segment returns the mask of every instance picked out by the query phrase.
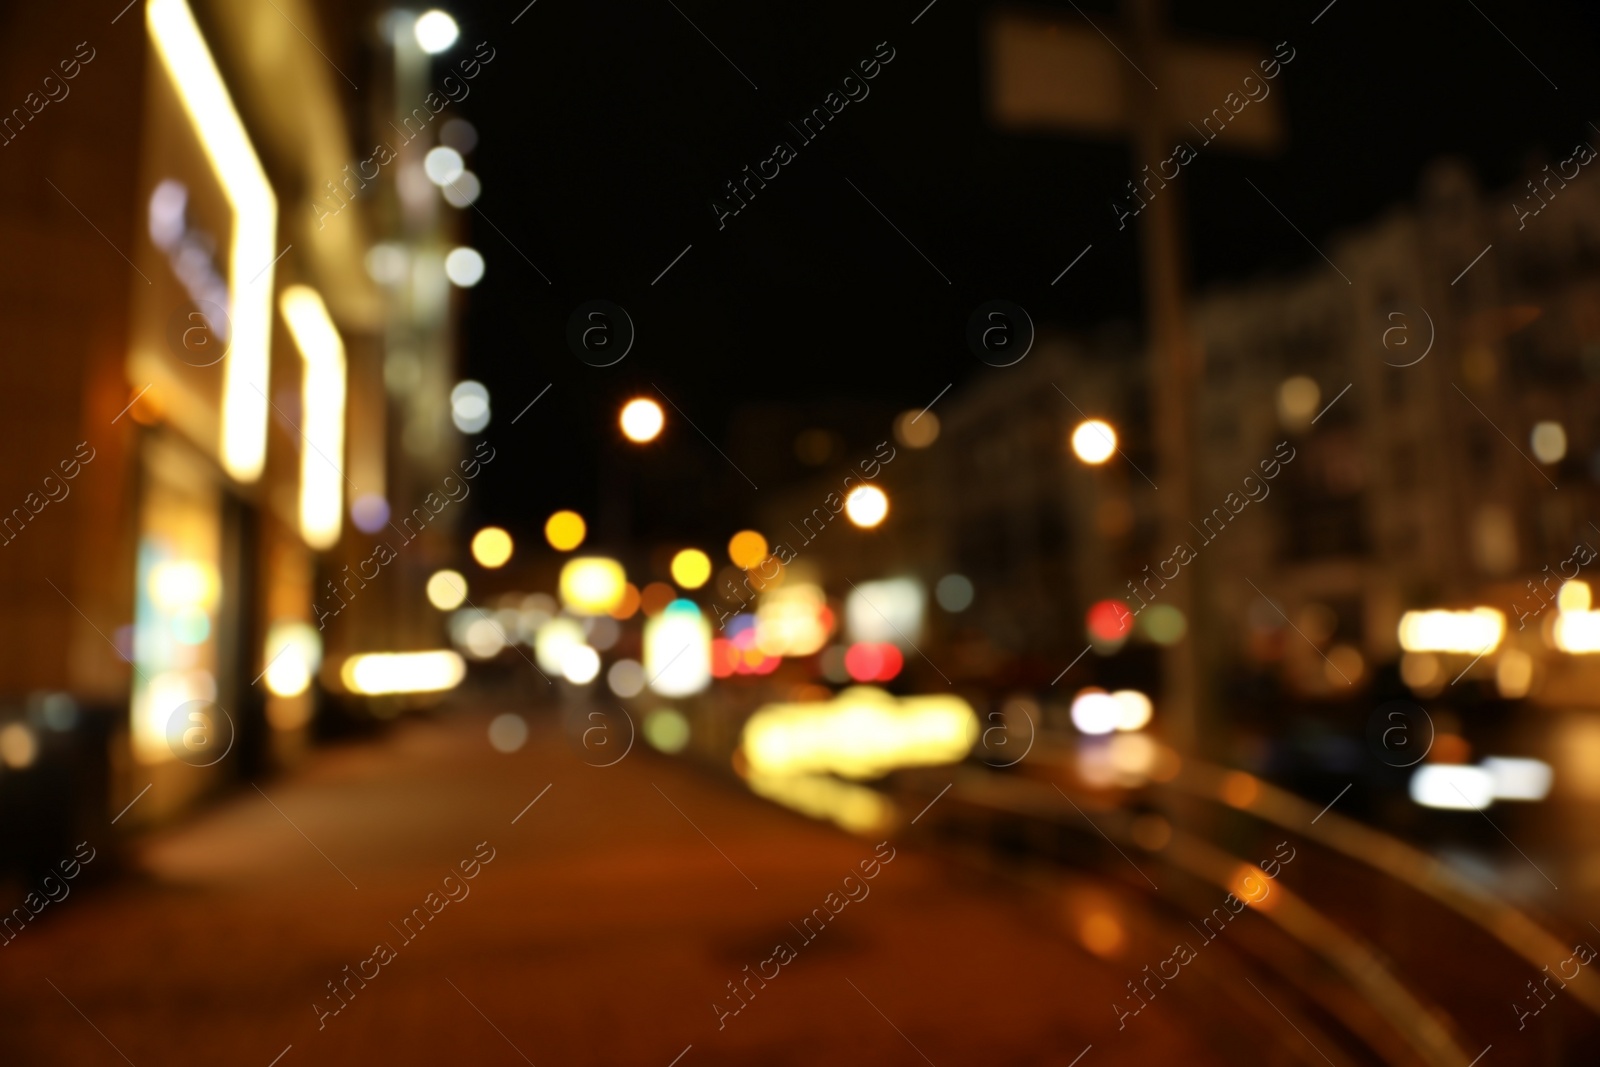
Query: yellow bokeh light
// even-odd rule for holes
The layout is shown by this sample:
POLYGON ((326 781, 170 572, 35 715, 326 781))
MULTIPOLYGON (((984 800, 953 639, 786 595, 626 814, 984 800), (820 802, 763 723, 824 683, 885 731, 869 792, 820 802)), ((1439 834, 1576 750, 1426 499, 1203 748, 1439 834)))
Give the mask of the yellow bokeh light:
POLYGON ((647 398, 638 398, 628 402, 622 410, 619 421, 624 434, 629 440, 639 443, 646 443, 653 440, 661 433, 664 423, 664 414, 659 405, 647 398))
POLYGON ((281 622, 272 624, 267 634, 264 651, 268 666, 262 673, 268 690, 275 696, 289 698, 300 696, 309 688, 314 674, 321 662, 322 644, 319 632, 303 622, 281 622))
POLYGON ((443 569, 434 573, 428 580, 425 589, 430 604, 440 611, 454 610, 466 600, 468 587, 464 576, 452 569, 443 569))
POLYGON ((25 769, 33 763, 38 753, 38 744, 32 731, 22 723, 14 722, 0 729, 0 760, 7 766, 14 769, 25 769))
POLYGON ((1533 659, 1526 653, 1517 649, 1507 649, 1502 653, 1496 666, 1496 685, 1500 696, 1506 699, 1519 699, 1528 695, 1533 678, 1533 659))
POLYGON ((218 600, 220 583, 214 568, 203 562, 180 560, 160 563, 153 568, 148 579, 150 596, 158 607, 173 612, 191 608, 209 610, 218 600))
POLYGON ((1568 611, 1558 615, 1555 620, 1553 634, 1556 646, 1561 651, 1576 654, 1591 654, 1600 652, 1600 612, 1588 611, 1568 611))
POLYGON ((548 543, 558 551, 571 551, 582 544, 586 536, 586 523, 580 514, 570 510, 560 510, 551 515, 545 525, 545 535, 548 543))
POLYGON ((365 695, 442 691, 454 688, 465 677, 465 662, 457 652, 446 650, 403 653, 374 653, 351 656, 342 665, 341 678, 346 688, 352 692, 365 695))
POLYGON ((1253 775, 1240 771, 1228 772, 1219 786, 1219 793, 1222 800, 1231 806, 1240 809, 1250 808, 1259 795, 1259 782, 1253 775))
POLYGON ((493 569, 503 566, 511 557, 513 550, 513 541, 510 535, 502 528, 490 526, 482 529, 473 537, 471 544, 471 552, 475 560, 483 567, 493 569))
POLYGON ((640 606, 646 617, 653 617, 661 613, 677 596, 676 592, 669 584, 662 582, 652 582, 642 589, 640 595, 640 606))
POLYGON ((889 504, 886 494, 877 487, 864 485, 853 489, 848 495, 845 502, 845 511, 852 524, 862 528, 873 528, 882 523, 887 516, 889 504))
POLYGON ((1314 380, 1306 376, 1295 376, 1282 381, 1277 392, 1277 409, 1280 421, 1286 429, 1303 429, 1309 427, 1320 402, 1320 388, 1314 380))
POLYGON ((976 713, 962 698, 946 695, 897 698, 878 688, 861 686, 844 689, 834 700, 823 703, 773 704, 762 707, 746 722, 742 735, 743 751, 753 774, 782 775, 828 773, 852 779, 876 778, 900 767, 931 766, 961 762, 969 753, 980 732, 976 713))
POLYGON ((673 579, 682 589, 698 589, 710 579, 712 569, 709 557, 698 549, 688 548, 680 551, 672 558, 670 569, 673 579))
POLYGON ((1499 644, 1505 632, 1505 616, 1495 608, 1479 607, 1466 611, 1431 610, 1405 612, 1400 622, 1398 636, 1402 649, 1408 652, 1443 652, 1478 655, 1491 651, 1499 644))
POLYGON ((1242 865, 1236 868, 1227 885, 1234 898, 1245 904, 1264 911, 1273 909, 1277 904, 1277 898, 1272 896, 1272 884, 1261 869, 1248 865, 1242 865))
POLYGON ((633 583, 625 583, 623 594, 618 603, 609 610, 608 614, 613 618, 620 620, 630 619, 640 608, 642 599, 640 591, 633 583))
POLYGON ((748 785, 754 793, 814 818, 826 818, 848 832, 866 835, 885 831, 894 824, 895 814, 892 804, 870 787, 844 782, 827 775, 781 774, 768 775, 755 773, 749 776, 748 785))
POLYGON ((793 585, 763 592, 757 612, 755 650, 763 655, 802 657, 816 653, 824 646, 831 632, 824 591, 813 583, 800 582, 793 585))
POLYGON ((1122 925, 1113 914, 1107 911, 1099 910, 1087 914, 1078 925, 1078 939, 1085 949, 1102 958, 1109 958, 1117 955, 1125 942, 1125 935, 1122 925))
POLYGON ((559 588, 562 604, 575 613, 591 615, 608 614, 623 601, 627 585, 624 568, 617 561, 602 557, 579 557, 568 561, 562 568, 559 579, 559 588))
POLYGON ((940 432, 940 423, 937 415, 928 410, 907 410, 897 417, 893 425, 893 431, 897 440, 906 447, 914 449, 926 448, 936 441, 940 432))
POLYGON ((744 530, 733 535, 728 544, 728 554, 730 559, 736 566, 747 570, 761 562, 768 554, 768 542, 759 532, 752 530, 744 530))
POLYGON ((1071 437, 1071 446, 1074 453, 1080 460, 1088 464, 1097 465, 1103 463, 1117 450, 1117 440, 1115 431, 1108 423, 1098 419, 1090 419, 1078 424, 1071 437))
POLYGON ((1557 600, 1559 611, 1563 613, 1590 611, 1592 604, 1592 592, 1587 582, 1579 580, 1570 580, 1563 583, 1559 588, 1557 600))

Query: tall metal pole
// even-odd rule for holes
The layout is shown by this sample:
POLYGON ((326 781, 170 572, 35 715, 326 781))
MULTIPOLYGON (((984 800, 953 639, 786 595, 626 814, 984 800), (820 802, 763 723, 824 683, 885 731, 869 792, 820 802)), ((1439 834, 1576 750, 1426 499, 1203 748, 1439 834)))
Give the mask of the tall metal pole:
MULTIPOLYGON (((1195 535, 1189 525, 1195 498, 1192 402, 1198 384, 1198 354, 1191 334, 1182 225, 1181 183, 1169 181, 1147 200, 1139 218, 1148 335, 1155 438, 1161 473, 1157 498, 1161 507, 1163 539, 1157 558, 1165 558, 1178 544, 1193 543, 1195 535)), ((1185 637, 1168 648, 1163 659, 1163 714, 1170 740, 1184 753, 1195 751, 1201 717, 1202 686, 1199 671, 1196 572, 1191 565, 1161 591, 1162 600, 1181 611, 1189 627, 1185 637)), ((1160 90, 1140 77, 1129 77, 1137 183, 1146 173, 1159 175, 1158 164, 1171 155, 1173 147, 1160 90)), ((1159 84, 1163 78, 1164 0, 1124 0, 1125 24, 1132 30, 1133 61, 1159 84)))

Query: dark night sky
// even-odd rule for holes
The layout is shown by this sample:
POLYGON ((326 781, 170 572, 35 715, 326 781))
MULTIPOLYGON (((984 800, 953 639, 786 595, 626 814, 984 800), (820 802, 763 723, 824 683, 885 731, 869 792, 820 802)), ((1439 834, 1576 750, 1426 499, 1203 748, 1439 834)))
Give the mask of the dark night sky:
MULTIPOLYGON (((1109 203, 1131 172, 1123 143, 1007 134, 990 128, 983 115, 984 58, 980 30, 990 5, 940 0, 912 26, 926 0, 901 0, 866 11, 854 2, 751 4, 697 0, 583 3, 541 0, 511 26, 521 1, 458 5, 465 43, 487 39, 499 52, 462 108, 482 137, 469 162, 485 182, 479 206, 504 237, 473 214, 469 239, 487 255, 489 274, 473 293, 466 324, 466 373, 489 385, 496 417, 487 434, 518 472, 482 488, 479 515, 528 530, 559 505, 594 512, 601 479, 624 472, 662 536, 725 535, 755 502, 754 492, 668 407, 669 431, 651 457, 620 446, 614 415, 627 396, 662 389, 724 450, 738 409, 753 404, 852 402, 885 413, 926 404, 947 383, 993 373, 964 348, 963 325, 976 304, 1000 296, 1021 303, 1041 325, 1084 330, 1140 311, 1135 231, 1117 232, 1109 203), (769 155, 773 141, 886 39, 897 52, 860 103, 853 103, 720 233, 709 203, 725 181, 769 155), (601 297, 625 306, 639 330, 632 354, 606 370, 583 365, 565 347, 565 322, 578 303, 601 297), (850 186, 853 181, 938 268, 923 260, 850 186), (1089 242, 1096 248, 1058 287, 1048 283, 1089 242), (513 428, 509 420, 549 382, 553 389, 513 428), (683 17, 686 13, 760 89, 755 89, 683 17), (676 499, 685 476, 700 482, 694 501, 676 499), (688 244, 691 249, 656 286, 650 283, 688 244), (507 242, 508 238, 551 279, 547 285, 507 242)), ((1596 96, 1596 15, 1575 5, 1456 0, 1339 0, 1312 26, 1327 1, 1176 3, 1171 20, 1183 36, 1270 45, 1287 38, 1298 54, 1274 85, 1287 110, 1288 151, 1263 160, 1208 150, 1183 172, 1196 286, 1316 265, 1317 255, 1245 182, 1250 178, 1317 243, 1413 197, 1422 168, 1443 154, 1467 157, 1490 189, 1508 183, 1531 153, 1560 154, 1592 131, 1584 105, 1596 96)), ((1111 4, 1082 5, 1101 27, 1116 25, 1111 4)), ((1071 4, 1033 6, 1075 20, 1071 4)))

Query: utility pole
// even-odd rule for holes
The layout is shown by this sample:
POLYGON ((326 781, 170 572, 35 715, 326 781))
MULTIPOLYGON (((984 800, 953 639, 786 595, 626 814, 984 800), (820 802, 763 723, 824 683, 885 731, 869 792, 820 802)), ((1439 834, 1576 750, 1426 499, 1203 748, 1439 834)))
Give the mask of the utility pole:
MULTIPOLYGON (((1200 389, 1200 353, 1191 330, 1182 194, 1185 176, 1167 177, 1158 166, 1195 133, 1190 120, 1205 116, 1258 70, 1262 49, 1188 43, 1167 34, 1165 0, 1121 0, 1120 27, 1003 11, 990 20, 989 36, 994 75, 989 109, 998 124, 1027 132, 1060 131, 1084 138, 1118 137, 1131 142, 1136 184, 1150 173, 1161 183, 1138 214, 1154 435, 1160 473, 1161 555, 1193 540, 1197 479, 1194 403, 1200 389)), ((1195 752, 1204 720, 1203 649, 1207 629, 1197 615, 1205 605, 1199 582, 1206 562, 1198 559, 1160 592, 1163 601, 1183 613, 1187 636, 1166 649, 1163 665, 1165 688, 1160 705, 1168 737, 1183 753, 1195 752)), ((1216 136, 1216 147, 1262 153, 1276 149, 1282 138, 1281 108, 1274 96, 1253 103, 1216 136)))

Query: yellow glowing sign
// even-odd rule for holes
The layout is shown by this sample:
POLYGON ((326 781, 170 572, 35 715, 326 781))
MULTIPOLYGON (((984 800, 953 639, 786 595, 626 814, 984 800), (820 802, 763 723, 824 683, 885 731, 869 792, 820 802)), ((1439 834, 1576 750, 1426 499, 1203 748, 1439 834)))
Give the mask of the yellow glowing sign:
POLYGON ((1401 619, 1398 636, 1402 648, 1408 652, 1441 652, 1477 655, 1491 650, 1500 643, 1505 631, 1505 616, 1497 610, 1484 606, 1467 611, 1431 610, 1406 612, 1401 619))
POLYGON ((780 775, 828 773, 855 779, 878 777, 900 767, 929 766, 954 763, 966 758, 978 736, 979 721, 971 706, 958 697, 941 695, 896 699, 881 689, 863 686, 845 689, 829 702, 766 705, 749 718, 743 732, 743 749, 753 773, 780 775))
POLYGON ((453 688, 465 677, 465 662, 459 654, 449 649, 407 653, 372 653, 349 657, 342 666, 341 678, 348 691, 364 695, 377 695, 441 691, 453 688))

